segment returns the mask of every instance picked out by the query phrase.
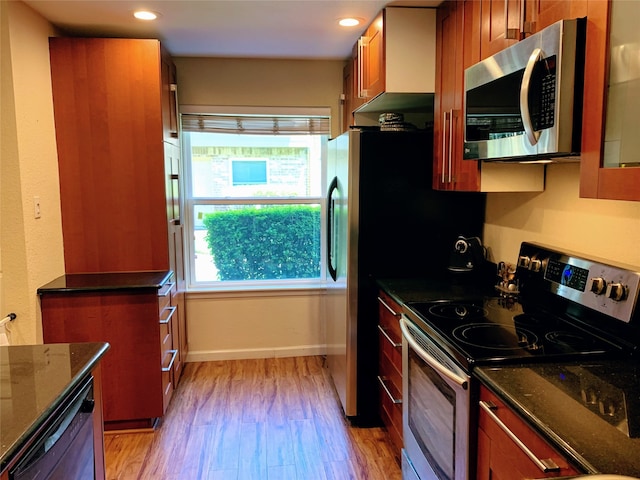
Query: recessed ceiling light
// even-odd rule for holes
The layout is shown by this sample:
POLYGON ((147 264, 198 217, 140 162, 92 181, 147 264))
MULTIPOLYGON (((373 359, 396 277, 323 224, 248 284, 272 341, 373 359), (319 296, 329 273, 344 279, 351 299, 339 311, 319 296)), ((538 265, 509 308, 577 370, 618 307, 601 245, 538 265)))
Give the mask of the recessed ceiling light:
POLYGON ((346 27, 350 27, 359 25, 361 21, 357 18, 350 17, 348 18, 343 18, 338 21, 339 25, 346 27))
POLYGON ((155 12, 144 10, 134 11, 134 17, 141 20, 154 20, 158 18, 159 14, 155 12))

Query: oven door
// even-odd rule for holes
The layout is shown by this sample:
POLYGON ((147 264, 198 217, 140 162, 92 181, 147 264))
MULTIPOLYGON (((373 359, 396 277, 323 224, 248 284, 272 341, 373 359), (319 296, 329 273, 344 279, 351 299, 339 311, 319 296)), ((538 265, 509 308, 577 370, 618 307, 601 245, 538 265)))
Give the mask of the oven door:
POLYGON ((469 432, 470 410, 469 375, 436 346, 431 340, 403 314, 400 322, 403 338, 403 440, 408 464, 406 470, 412 470, 420 480, 467 480, 469 475, 469 432))

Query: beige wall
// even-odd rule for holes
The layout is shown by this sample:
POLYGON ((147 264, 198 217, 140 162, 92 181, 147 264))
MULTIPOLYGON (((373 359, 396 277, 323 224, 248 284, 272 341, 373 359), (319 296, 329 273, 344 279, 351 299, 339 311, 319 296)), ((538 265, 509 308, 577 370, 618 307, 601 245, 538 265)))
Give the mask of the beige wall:
POLYGON ((52 101, 48 43, 48 36, 55 34, 52 26, 22 2, 2 0, 0 8, 2 13, 0 58, 2 63, 1 104, 1 126, 0 217, 0 264, 2 279, 0 290, 0 315, 15 311, 17 318, 11 325, 11 342, 15 344, 38 343, 42 341, 41 320, 37 288, 64 273, 64 266, 57 161, 52 101), (40 197, 41 218, 34 219, 34 196, 40 197))
POLYGON ((535 241, 544 243, 640 267, 640 202, 601 200, 579 198, 579 163, 547 165, 545 192, 535 194, 517 193, 488 193, 484 231, 484 239, 494 261, 516 262, 521 241, 535 241))

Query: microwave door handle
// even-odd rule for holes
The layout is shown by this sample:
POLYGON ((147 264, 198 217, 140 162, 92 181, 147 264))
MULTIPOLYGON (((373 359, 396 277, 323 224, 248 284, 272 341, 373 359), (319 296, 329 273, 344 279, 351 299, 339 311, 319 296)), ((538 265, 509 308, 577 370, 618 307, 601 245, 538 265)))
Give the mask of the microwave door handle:
POLYGON ((524 73, 520 91, 520 108, 523 125, 528 141, 532 146, 536 145, 540 137, 540 132, 533 129, 528 102, 531 78, 536 62, 542 58, 542 51, 540 48, 536 48, 529 57, 524 73))
POLYGON ((411 347, 424 361, 441 375, 452 381, 460 387, 465 390, 468 388, 468 383, 466 379, 449 370, 421 347, 415 340, 410 332, 405 319, 401 317, 399 322, 403 337, 405 338, 411 347))

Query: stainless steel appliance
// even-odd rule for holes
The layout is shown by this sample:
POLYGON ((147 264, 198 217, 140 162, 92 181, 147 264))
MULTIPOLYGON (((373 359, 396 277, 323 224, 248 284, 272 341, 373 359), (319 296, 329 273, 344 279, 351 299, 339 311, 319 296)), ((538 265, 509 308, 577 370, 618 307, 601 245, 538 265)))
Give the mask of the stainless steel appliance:
POLYGON ((327 363, 346 416, 356 425, 379 424, 377 371, 378 367, 377 292, 376 278, 398 278, 429 275, 444 275, 449 259, 440 252, 447 251, 461 232, 469 237, 479 236, 484 219, 485 195, 474 193, 452 195, 448 192, 436 192, 431 189, 432 167, 432 131, 382 131, 370 128, 357 128, 329 141, 327 191, 328 272, 331 277, 327 287, 326 307, 327 363), (429 235, 407 235, 402 231, 410 225, 428 229, 429 235))
POLYGON ((520 296, 458 299, 421 303, 406 303, 400 323, 403 333, 403 420, 405 453, 403 470, 420 479, 457 480, 474 478, 475 438, 473 434, 475 417, 473 406, 477 388, 471 375, 474 365, 551 362, 557 366, 568 360, 625 357, 637 355, 640 344, 640 312, 637 306, 640 287, 640 269, 587 258, 577 254, 562 252, 551 247, 525 242, 521 245, 516 274, 520 296))
POLYGON ((85 480, 95 478, 94 467, 93 428, 93 377, 88 377, 86 381, 71 394, 69 400, 60 409, 52 415, 52 419, 48 426, 38 435, 22 458, 9 472, 9 480, 44 480, 48 479, 85 480))
POLYGON ((573 19, 560 21, 465 70, 465 158, 474 159, 510 161, 526 161, 556 159, 575 159, 580 152, 584 66, 585 19, 573 19))

